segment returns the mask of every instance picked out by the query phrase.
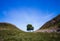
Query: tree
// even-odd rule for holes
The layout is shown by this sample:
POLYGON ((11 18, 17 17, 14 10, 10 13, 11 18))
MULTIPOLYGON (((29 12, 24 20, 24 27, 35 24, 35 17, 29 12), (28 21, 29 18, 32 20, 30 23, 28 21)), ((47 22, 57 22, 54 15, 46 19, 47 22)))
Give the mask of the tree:
POLYGON ((28 24, 27 27, 27 31, 35 30, 34 29, 34 27, 30 24, 28 24))

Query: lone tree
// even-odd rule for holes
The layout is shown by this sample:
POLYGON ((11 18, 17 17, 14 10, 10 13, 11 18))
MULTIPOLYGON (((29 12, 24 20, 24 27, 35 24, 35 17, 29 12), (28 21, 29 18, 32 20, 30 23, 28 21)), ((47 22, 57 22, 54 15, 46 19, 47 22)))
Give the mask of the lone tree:
POLYGON ((34 29, 34 27, 30 24, 28 24, 27 27, 27 31, 35 30, 34 29))

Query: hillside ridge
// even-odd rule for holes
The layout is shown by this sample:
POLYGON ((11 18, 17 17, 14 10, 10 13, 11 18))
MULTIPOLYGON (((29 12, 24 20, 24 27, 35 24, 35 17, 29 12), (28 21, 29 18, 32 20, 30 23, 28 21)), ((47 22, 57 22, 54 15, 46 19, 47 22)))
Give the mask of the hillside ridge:
POLYGON ((44 24, 41 28, 36 31, 38 32, 55 32, 59 31, 60 33, 60 13, 59 15, 55 17, 49 21, 44 24))

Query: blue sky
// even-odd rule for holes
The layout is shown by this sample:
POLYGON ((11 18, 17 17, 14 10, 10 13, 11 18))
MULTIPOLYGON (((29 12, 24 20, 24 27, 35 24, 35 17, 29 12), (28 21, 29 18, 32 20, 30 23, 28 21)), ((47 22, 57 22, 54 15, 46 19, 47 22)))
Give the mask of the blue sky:
POLYGON ((32 24, 33 25, 35 29, 33 30, 35 30, 39 29, 42 25, 56 16, 60 13, 60 0, 0 0, 0 22, 7 22, 15 25, 20 29, 24 31, 26 31, 26 25, 28 24, 32 24))

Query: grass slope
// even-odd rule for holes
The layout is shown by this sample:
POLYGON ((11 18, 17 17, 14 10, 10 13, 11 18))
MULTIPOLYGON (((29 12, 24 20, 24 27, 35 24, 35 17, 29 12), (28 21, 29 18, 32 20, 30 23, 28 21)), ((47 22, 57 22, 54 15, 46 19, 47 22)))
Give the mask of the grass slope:
POLYGON ((3 31, 3 33, 0 33, 0 41, 60 41, 60 33, 24 33, 26 32, 20 33, 15 32, 17 33, 15 33, 7 31, 3 31))
POLYGON ((60 41, 60 33, 38 33, 38 32, 24 32, 20 30, 14 26, 10 24, 8 24, 6 25, 6 23, 5 24, 4 23, 2 24, 2 23, 0 23, 0 41, 60 41), (4 24, 4 26, 3 25, 4 24), (8 25, 8 26, 7 26, 8 25))
POLYGON ((54 27, 58 28, 59 25, 60 27, 60 15, 57 16, 44 24, 39 30, 42 29, 47 29, 54 28, 54 27))

